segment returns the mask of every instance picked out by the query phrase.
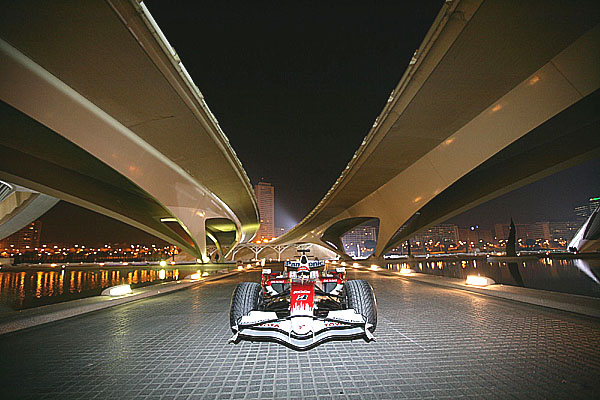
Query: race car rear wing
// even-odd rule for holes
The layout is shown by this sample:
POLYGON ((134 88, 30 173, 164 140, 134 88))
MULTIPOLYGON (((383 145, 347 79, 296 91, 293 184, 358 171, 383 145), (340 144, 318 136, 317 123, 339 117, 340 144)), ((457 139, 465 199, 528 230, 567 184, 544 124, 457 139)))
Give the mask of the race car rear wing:
MULTIPOLYGON (((325 265, 324 260, 308 260, 306 264, 309 268, 313 268, 320 267, 325 265)), ((285 267, 297 268, 304 264, 299 261, 285 261, 284 264, 285 267)))

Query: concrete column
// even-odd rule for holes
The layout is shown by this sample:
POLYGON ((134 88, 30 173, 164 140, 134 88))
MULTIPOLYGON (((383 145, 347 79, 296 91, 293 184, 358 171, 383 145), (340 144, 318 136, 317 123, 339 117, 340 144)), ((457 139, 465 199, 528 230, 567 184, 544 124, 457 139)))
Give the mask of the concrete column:
POLYGON ((389 219, 384 218, 380 218, 379 227, 375 252, 373 254, 375 257, 380 258, 384 256, 385 247, 390 240, 399 228, 394 222, 389 219))
POLYGON ((195 222, 197 222, 196 226, 194 230, 193 234, 190 232, 193 239, 196 243, 198 247, 199 251, 201 255, 201 259, 204 264, 210 261, 210 259, 207 254, 206 243, 206 228, 205 224, 206 218, 199 216, 195 222))

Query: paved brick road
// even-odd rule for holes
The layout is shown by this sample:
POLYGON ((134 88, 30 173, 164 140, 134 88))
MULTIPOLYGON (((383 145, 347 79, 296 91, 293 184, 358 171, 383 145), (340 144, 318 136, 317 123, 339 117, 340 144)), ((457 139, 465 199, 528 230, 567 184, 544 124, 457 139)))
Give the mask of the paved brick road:
POLYGON ((369 279, 374 286, 379 306, 378 341, 370 344, 360 341, 327 343, 307 352, 295 352, 277 344, 255 343, 226 344, 230 334, 228 323, 229 300, 235 284, 242 280, 258 280, 258 273, 247 273, 173 294, 130 304, 14 334, 0 338, 0 398, 82 398, 138 399, 207 398, 359 399, 448 398, 517 398, 530 399, 565 398, 600 398, 600 321, 455 290, 426 285, 364 271, 350 273, 350 279, 369 279))

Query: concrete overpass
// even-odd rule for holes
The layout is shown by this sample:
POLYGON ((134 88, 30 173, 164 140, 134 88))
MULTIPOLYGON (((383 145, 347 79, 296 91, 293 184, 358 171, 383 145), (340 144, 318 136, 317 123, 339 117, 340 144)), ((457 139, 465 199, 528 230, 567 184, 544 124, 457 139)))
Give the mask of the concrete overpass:
POLYGON ((600 93, 600 10, 597 2, 562 3, 555 1, 473 1, 446 2, 374 124, 351 160, 332 187, 315 208, 292 230, 271 244, 278 245, 297 242, 317 243, 343 254, 341 236, 353 227, 372 219, 379 219, 379 233, 375 255, 379 257, 419 231, 511 190, 600 154, 600 93))
MULTIPOLYGON (((65 200, 128 223, 180 247, 198 258, 206 259, 206 236, 221 249, 251 240, 258 227, 258 214, 255 196, 246 173, 202 95, 142 2, 123 0, 102 1, 1 2, 0 35, 0 179, 11 186, 20 186, 56 199, 65 200)), ((28 218, 14 207, 0 216, 8 233, 28 218)))

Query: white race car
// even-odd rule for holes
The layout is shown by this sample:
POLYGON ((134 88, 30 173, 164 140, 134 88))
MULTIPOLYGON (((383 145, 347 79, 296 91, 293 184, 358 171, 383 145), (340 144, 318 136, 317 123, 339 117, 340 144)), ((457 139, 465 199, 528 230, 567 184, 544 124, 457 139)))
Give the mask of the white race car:
POLYGON ((234 334, 230 342, 237 343, 241 340, 278 342, 296 350, 307 350, 329 340, 348 340, 362 338, 368 342, 375 339, 372 333, 375 329, 377 321, 377 308, 376 301, 372 288, 368 282, 363 280, 346 280, 345 267, 339 267, 329 271, 323 261, 309 260, 305 253, 298 260, 285 262, 283 272, 273 272, 269 269, 263 269, 261 283, 245 282, 238 284, 232 296, 230 314, 231 328, 234 334))

